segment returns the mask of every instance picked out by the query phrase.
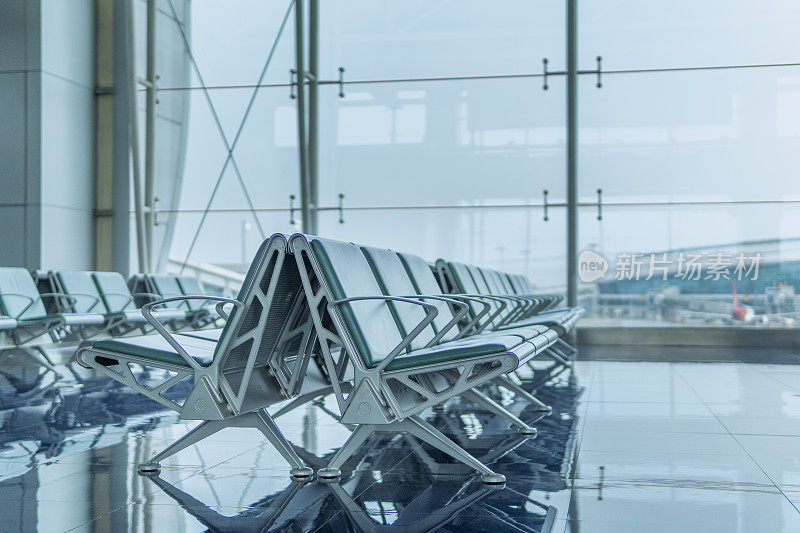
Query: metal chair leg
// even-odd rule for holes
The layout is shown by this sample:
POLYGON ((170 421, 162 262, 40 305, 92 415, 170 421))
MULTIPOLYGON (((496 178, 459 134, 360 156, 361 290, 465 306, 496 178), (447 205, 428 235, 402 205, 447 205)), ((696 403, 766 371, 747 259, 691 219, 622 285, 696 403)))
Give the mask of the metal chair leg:
POLYGON ((305 465, 296 453, 289 442, 280 431, 266 411, 257 411, 221 420, 213 420, 203 422, 177 441, 155 456, 147 463, 143 463, 138 466, 139 473, 149 474, 160 471, 160 461, 228 427, 242 427, 258 429, 284 458, 291 466, 290 474, 294 477, 301 478, 307 478, 313 476, 313 470, 305 465))
POLYGON ((509 378, 505 376, 500 376, 494 379, 495 383, 534 404, 538 412, 542 412, 548 414, 552 412, 552 407, 545 404, 509 378))
POLYGON ((317 472, 318 477, 324 480, 337 479, 341 474, 340 468, 348 458, 350 458, 360 445, 364 443, 369 436, 377 430, 378 426, 371 424, 362 424, 355 429, 349 438, 339 450, 337 450, 327 467, 317 472))
POLYGON ((293 449, 291 443, 287 440, 268 413, 264 409, 250 414, 254 419, 253 427, 259 429, 276 449, 292 467, 289 473, 294 477, 301 478, 305 478, 313 476, 313 469, 305 465, 293 449))
POLYGON ((217 420, 203 422, 155 456, 149 462, 138 464, 138 471, 141 473, 154 473, 160 471, 160 462, 165 459, 202 440, 222 430, 225 426, 223 421, 217 420))
POLYGON ((508 421, 513 425, 517 427, 520 434, 530 437, 535 437, 537 433, 537 429, 529 426, 512 413, 490 398, 475 389, 472 389, 461 394, 461 396, 473 402, 508 421))
POLYGON ((390 425, 411 434, 443 452, 481 472, 484 483, 491 484, 500 484, 505 483, 505 476, 494 472, 488 467, 479 461, 426 421, 416 415, 396 423, 390 425))

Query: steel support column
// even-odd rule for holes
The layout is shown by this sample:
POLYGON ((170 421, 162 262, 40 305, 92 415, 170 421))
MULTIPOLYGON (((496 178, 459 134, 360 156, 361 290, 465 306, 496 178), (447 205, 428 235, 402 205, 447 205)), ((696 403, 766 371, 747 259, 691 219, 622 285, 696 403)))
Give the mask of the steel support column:
POLYGON ((96 75, 95 108, 95 237, 94 269, 99 270, 114 270, 113 242, 114 206, 114 107, 115 103, 114 78, 115 59, 114 54, 114 0, 95 0, 96 31, 95 36, 95 71, 96 75))
POLYGON ((155 218, 155 181, 154 168, 155 156, 154 152, 155 146, 156 67, 156 0, 147 0, 146 9, 146 102, 145 127, 144 174, 144 202, 145 236, 147 252, 147 270, 153 272, 152 258, 154 249, 154 240, 153 233, 155 218))
POLYGON ((138 113, 136 103, 137 81, 135 71, 135 46, 133 0, 126 0, 126 38, 128 62, 128 70, 130 90, 129 115, 129 123, 130 155, 132 160, 134 199, 135 219, 137 242, 138 267, 140 272, 146 272, 149 261, 147 251, 144 212, 144 204, 139 146, 138 123, 138 113))
POLYGON ((574 307, 577 303, 577 171, 578 127, 577 120, 578 90, 577 51, 577 0, 566 0, 566 16, 567 26, 566 31, 567 99, 567 122, 566 126, 567 142, 567 305, 574 307))
POLYGON ((303 233, 312 233, 312 223, 310 195, 310 184, 308 168, 308 148, 306 106, 306 95, 305 86, 306 72, 305 68, 303 0, 295 0, 295 9, 296 78, 297 84, 296 90, 298 133, 298 148, 301 210, 303 233))
POLYGON ((319 54, 318 27, 319 4, 318 0, 309 0, 309 75, 310 73, 308 96, 308 149, 309 195, 310 234, 318 234, 318 208, 319 204, 318 193, 318 115, 319 111, 318 102, 318 58, 319 54))

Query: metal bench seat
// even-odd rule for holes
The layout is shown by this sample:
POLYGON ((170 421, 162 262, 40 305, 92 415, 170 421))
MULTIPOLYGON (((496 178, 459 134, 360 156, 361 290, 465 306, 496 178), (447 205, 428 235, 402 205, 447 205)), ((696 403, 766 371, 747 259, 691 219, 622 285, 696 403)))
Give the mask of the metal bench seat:
MULTIPOLYGON (((160 335, 155 334, 141 336, 102 340, 93 343, 92 350, 100 352, 104 352, 109 361, 119 362, 114 359, 114 354, 120 354, 138 357, 143 363, 152 362, 165 363, 183 367, 189 367, 189 363, 182 357, 176 348, 160 335)), ((203 366, 209 366, 212 361, 217 344, 216 340, 206 340, 190 335, 176 334, 172 336, 184 350, 196 361, 203 366)))
MULTIPOLYGON (((0 349, 0 359, 13 351, 18 351, 60 376, 41 345, 61 340, 75 328, 103 323, 103 317, 92 313, 64 313, 48 311, 43 299, 69 298, 62 295, 50 293, 40 293, 30 273, 23 268, 9 267, 1 267, 0 272, 0 313, 16 323, 13 328, 5 329, 3 345, 0 349)), ((11 326, 11 322, 6 322, 6 326, 11 326)))
MULTIPOLYGON (((134 297, 130 292, 121 274, 113 272, 100 272, 55 270, 44 274, 39 281, 55 294, 62 294, 66 298, 56 298, 54 307, 62 312, 85 313, 93 313, 103 319, 76 330, 82 339, 87 339, 101 335, 121 336, 138 331, 142 334, 152 330, 140 310, 134 305, 134 297)), ((163 322, 184 316, 171 310, 158 309, 152 312, 163 322)))
POLYGON ((583 313, 583 308, 576 308, 572 309, 565 309, 546 311, 533 316, 529 318, 500 327, 498 331, 505 331, 522 326, 526 326, 543 325, 558 330, 559 336, 563 336, 573 329, 575 325, 583 313))
MULTIPOLYGON (((200 285, 198 279, 188 276, 178 276, 170 274, 143 274, 144 285, 148 292, 158 294, 161 299, 171 299, 183 296, 202 296, 206 294, 200 285)), ((197 298, 172 300, 165 308, 177 313, 183 313, 182 321, 173 323, 176 330, 191 329, 198 329, 208 326, 220 318, 214 309, 213 300, 197 298)))
MULTIPOLYGON (((502 482, 503 478, 478 461, 418 416, 422 410, 459 395, 504 409, 474 389, 479 385, 515 369, 537 354, 537 346, 518 335, 494 335, 459 340, 456 324, 465 314, 451 315, 434 327, 439 311, 437 300, 459 301, 434 295, 418 295, 398 256, 387 249, 376 255, 353 244, 296 234, 290 240, 289 249, 297 262, 315 331, 321 346, 321 358, 340 409, 342 422, 357 426, 351 437, 318 475, 326 480, 338 477, 340 467, 369 435, 377 431, 408 432, 481 472, 485 482, 502 482), (382 261, 383 256, 391 259, 391 265, 382 261)), ((520 426, 525 424, 508 413, 520 426)), ((546 345, 543 337, 538 345, 546 345)))
MULTIPOLYGON (((546 368, 539 368, 529 365, 534 374, 532 379, 533 389, 570 368, 577 350, 567 342, 567 337, 585 310, 579 307, 568 309, 553 309, 561 300, 560 296, 535 294, 528 279, 520 275, 506 275, 490 269, 485 269, 457 262, 448 262, 439 258, 435 267, 441 286, 451 295, 463 294, 486 299, 484 312, 486 316, 482 320, 478 320, 481 311, 479 303, 471 303, 470 310, 474 319, 471 333, 491 331, 502 332, 517 331, 519 327, 545 326, 557 333, 559 337, 544 353, 555 363, 546 368)), ((502 386, 532 401, 537 401, 535 397, 507 378, 501 377, 502 386)), ((540 409, 547 410, 543 404, 540 409)))
POLYGON ((277 282, 286 278, 286 270, 296 269, 292 260, 286 261, 287 236, 278 233, 262 243, 236 299, 202 295, 174 297, 145 304, 141 312, 158 334, 96 341, 80 349, 75 356, 77 361, 126 385, 169 408, 178 412, 182 420, 202 420, 201 424, 147 462, 139 465, 140 473, 158 472, 162 460, 227 427, 246 427, 260 430, 290 465, 293 477, 309 478, 314 471, 306 466, 275 424, 265 408, 283 402, 298 394, 329 386, 314 368, 303 369, 303 379, 292 392, 287 392, 274 377, 277 372, 272 365, 281 363, 282 359, 273 361, 275 354, 288 357, 296 354, 296 349, 275 350, 283 327, 290 317, 289 311, 300 294, 295 287, 277 282), (155 316, 154 307, 175 305, 188 300, 216 301, 219 315, 228 317, 222 330, 204 332, 205 339, 196 332, 171 334, 155 316), (192 390, 182 403, 163 396, 172 387, 188 377, 192 380, 192 390), (162 371, 149 373, 151 378, 146 380, 133 372, 132 363, 162 371), (228 314, 221 307, 231 303, 233 307, 228 314))
MULTIPOLYGON (((202 312, 206 315, 200 314, 203 318, 197 317, 200 321, 204 320, 211 324, 221 318, 216 312, 214 303, 207 303, 200 300, 190 300, 186 302, 190 310, 198 313, 202 312)), ((196 277, 192 276, 177 276, 176 279, 183 295, 203 295, 208 294, 204 287, 196 277)))
MULTIPOLYGON (((373 265, 384 270, 405 270, 409 281, 403 281, 399 275, 394 275, 392 283, 388 284, 384 281, 384 288, 400 292, 411 289, 418 294, 436 295, 437 299, 427 301, 437 306, 439 313, 431 326, 437 331, 447 327, 452 321, 459 322, 459 318, 451 307, 454 298, 464 300, 459 302, 464 312, 474 308, 476 313, 472 320, 466 323, 460 323, 460 332, 454 328, 446 334, 452 338, 470 340, 476 332, 480 332, 479 337, 488 343, 494 335, 504 336, 510 334, 517 336, 520 340, 529 342, 535 349, 535 354, 545 353, 558 341, 558 334, 544 325, 539 325, 519 327, 500 332, 486 332, 483 326, 474 326, 491 308, 487 302, 471 296, 443 294, 440 286, 427 262, 419 256, 403 253, 396 253, 386 250, 364 248, 364 252, 373 265)), ((502 407, 488 402, 486 396, 477 396, 475 391, 468 394, 470 399, 518 426, 521 432, 532 432, 527 426, 502 407)), ((499 376, 491 380, 496 384, 513 391, 533 404, 538 411, 549 414, 551 408, 526 391, 522 391, 516 383, 510 382, 506 376, 499 376)), ((531 358, 527 358, 519 364, 528 363, 531 358)))
POLYGON ((8 317, 4 316, 0 316, 0 331, 12 330, 16 328, 18 323, 15 319, 8 317))
MULTIPOLYGON (((148 326, 147 321, 136 304, 136 297, 160 298, 158 294, 148 293, 132 293, 125 279, 119 272, 104 272, 94 271, 91 275, 100 294, 100 298, 103 305, 105 314, 113 318, 118 323, 109 329, 112 335, 121 335, 138 329, 143 333, 153 329, 148 326)), ((166 322, 170 324, 185 318, 185 314, 182 310, 169 308, 151 309, 152 314, 162 323, 166 322)))
POLYGON ((103 315, 91 313, 52 313, 44 315, 19 318, 18 325, 23 326, 29 323, 34 324, 51 320, 58 320, 62 325, 69 326, 95 326, 103 324, 105 320, 103 315))

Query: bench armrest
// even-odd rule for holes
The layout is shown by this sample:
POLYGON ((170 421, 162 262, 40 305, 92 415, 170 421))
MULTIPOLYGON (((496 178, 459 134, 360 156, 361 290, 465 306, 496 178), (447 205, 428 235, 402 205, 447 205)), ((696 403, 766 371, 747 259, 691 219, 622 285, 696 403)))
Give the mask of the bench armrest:
POLYGON ((458 310, 454 315, 452 319, 439 331, 425 347, 427 348, 436 345, 447 332, 458 324, 469 312, 469 305, 462 301, 457 300, 449 296, 439 295, 413 295, 408 298, 419 298, 423 300, 430 299, 444 301, 457 307, 458 307, 458 310))
POLYGON ((483 309, 478 313, 466 324, 457 338, 460 338, 464 336, 468 333, 474 330, 475 333, 480 333, 485 327, 485 325, 481 326, 480 322, 491 310, 491 304, 482 299, 476 298, 461 294, 450 294, 448 297, 469 302, 474 302, 483 306, 483 309))
POLYGON ((99 302, 99 297, 90 294, 84 293, 77 293, 71 292, 68 294, 56 294, 56 296, 68 298, 72 298, 74 300, 70 304, 74 306, 80 300, 76 297, 89 298, 93 300, 92 304, 86 311, 87 313, 91 311, 99 302))
POLYGON ((419 296, 410 297, 406 297, 379 295, 373 296, 359 296, 333 301, 332 305, 339 305, 352 302, 361 301, 372 300, 395 301, 417 305, 424 307, 426 314, 425 318, 416 325, 401 341, 375 368, 375 372, 380 372, 386 368, 391 362, 396 357, 428 326, 429 326, 438 314, 438 308, 434 305, 418 301, 419 296))
POLYGON ((134 297, 131 293, 125 294, 126 293, 107 292, 103 292, 102 296, 106 296, 106 297, 110 296, 123 297, 127 299, 123 305, 121 306, 120 311, 124 310, 124 308, 134 301, 134 297))
POLYGON ((201 299, 219 301, 218 307, 227 303, 232 303, 240 310, 244 308, 244 303, 238 300, 229 298, 203 295, 204 296, 181 296, 163 299, 143 305, 141 311, 145 318, 153 327, 178 353, 186 362, 189 366, 195 370, 201 370, 201 365, 194 360, 165 328, 153 315, 151 311, 152 307, 175 301, 182 301, 192 299, 201 299))
POLYGON ((15 316, 10 318, 19 319, 37 300, 27 295, 20 294, 14 293, 5 293, 0 296, 0 301, 8 297, 12 297, 21 298, 28 301, 27 305, 22 309, 22 311, 15 316))
POLYGON ((473 298, 497 301, 500 307, 486 319, 485 323, 481 325, 477 332, 479 333, 485 329, 493 320, 500 316, 507 306, 507 302, 502 298, 497 297, 493 295, 470 294, 469 294, 463 296, 467 296, 473 298))

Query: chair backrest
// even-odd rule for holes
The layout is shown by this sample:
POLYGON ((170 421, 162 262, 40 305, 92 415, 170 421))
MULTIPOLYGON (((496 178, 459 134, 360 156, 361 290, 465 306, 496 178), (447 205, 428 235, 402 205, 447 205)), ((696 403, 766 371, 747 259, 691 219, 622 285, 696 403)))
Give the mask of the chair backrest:
POLYGON ((484 281, 488 288, 490 294, 497 295, 504 295, 504 290, 501 283, 496 279, 494 275, 494 271, 486 268, 476 267, 476 269, 480 274, 483 277, 484 281))
MULTIPOLYGON (((183 295, 205 295, 206 293, 198 279, 193 276, 178 276, 176 279, 183 295)), ((187 300, 186 303, 189 309, 193 311, 201 309, 206 302, 199 300, 187 300)))
POLYGON ((521 287, 524 292, 529 294, 534 293, 535 289, 533 285, 527 277, 528 276, 520 275, 519 278, 521 287))
POLYGON ((59 292, 72 297, 74 300, 64 305, 75 313, 87 313, 92 312, 97 313, 103 311, 103 305, 100 301, 101 295, 93 279, 91 271, 78 271, 58 270, 53 272, 59 292))
POLYGON ((215 364, 219 365, 221 388, 235 411, 246 411, 264 407, 281 395, 280 387, 271 373, 266 370, 281 333, 286 323, 289 310, 301 292, 301 281, 292 261, 285 261, 287 238, 284 234, 274 234, 263 242, 252 262, 236 299, 244 304, 242 313, 232 308, 220 336, 215 353, 215 364))
MULTIPOLYGON (((484 295, 492 295, 497 293, 492 290, 487 280, 480 269, 473 265, 467 265, 467 269, 472 277, 478 290, 477 293, 484 295)), ((495 300, 489 300, 488 302, 490 305, 493 313, 497 311, 501 306, 501 303, 495 300)), ((499 315, 491 324, 497 325, 502 318, 499 315)))
MULTIPOLYGON (((403 264, 397 254, 391 250, 368 247, 361 247, 363 252, 372 268, 383 294, 394 296, 408 296, 417 294, 414 286, 403 264)), ((389 302, 389 306, 401 328, 404 335, 413 330, 426 316, 424 307, 402 302, 389 302)), ((410 350, 422 348, 430 342, 436 334, 433 328, 429 326, 422 331, 410 344, 410 350)), ((429 303, 436 305, 433 300, 429 303)))
POLYGON ((528 293, 525 286, 524 282, 524 278, 518 274, 513 274, 515 275, 510 275, 510 277, 514 290, 516 294, 524 294, 528 293))
POLYGON ((493 271, 492 270, 493 274, 504 291, 503 294, 509 295, 513 295, 514 291, 509 281, 507 274, 497 271, 493 271))
MULTIPOLYGON (((148 276, 151 283, 156 292, 164 298, 170 298, 184 295, 181 289, 176 276, 167 274, 152 274, 148 276)), ((174 308, 183 307, 188 307, 186 301, 176 301, 165 304, 164 307, 174 308)))
POLYGON ((0 267, 0 308, 3 314, 15 318, 29 318, 43 316, 47 313, 33 279, 27 269, 14 267, 0 267), (33 304, 29 306, 30 302, 29 298, 33 300, 33 304), (20 295, 25 297, 11 296, 20 295))
MULTIPOLYGON (((357 246, 353 244, 318 238, 312 238, 310 244, 332 296, 337 300, 353 297, 382 295, 382 291, 365 256, 357 246)), ((344 323, 364 364, 370 367, 377 365, 401 342, 403 337, 386 301, 376 300, 368 300, 337 305, 344 323)))
MULTIPOLYGON (((413 254, 397 253, 403 265, 415 288, 415 292, 420 295, 443 295, 441 288, 429 264, 422 258, 413 254)), ((449 306, 446 302, 439 300, 430 300, 426 302, 437 306, 439 312, 433 323, 437 333, 454 317, 449 306)), ((442 337, 441 341, 446 341, 455 337, 458 333, 458 328, 452 328, 442 337)))
POLYGON ((133 311, 137 309, 132 297, 131 292, 123 276, 117 272, 93 272, 92 277, 100 295, 102 305, 105 309, 106 313, 116 313, 126 311, 133 311))
MULTIPOLYGON (((476 285, 466 264, 455 262, 447 262, 446 264, 452 280, 454 284, 454 288, 455 293, 470 294, 480 294, 481 292, 477 285, 476 285)), ((475 316, 482 311, 483 306, 472 301, 469 301, 470 309, 475 316)))

